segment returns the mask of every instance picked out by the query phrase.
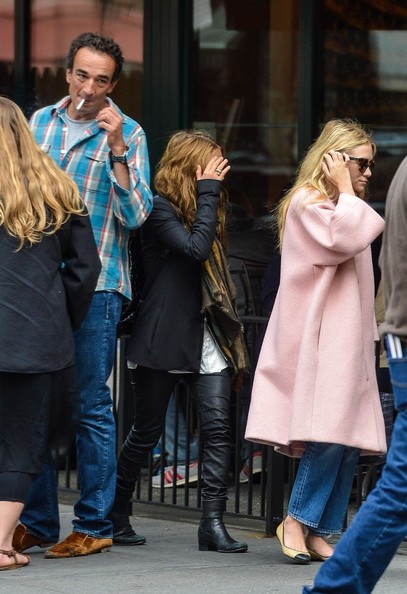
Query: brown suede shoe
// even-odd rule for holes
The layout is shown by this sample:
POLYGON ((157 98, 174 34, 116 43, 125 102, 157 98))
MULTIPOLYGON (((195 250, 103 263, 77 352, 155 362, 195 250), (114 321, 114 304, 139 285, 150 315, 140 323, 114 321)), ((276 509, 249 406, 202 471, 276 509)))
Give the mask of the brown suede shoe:
POLYGON ((20 523, 16 528, 13 535, 12 546, 14 550, 20 553, 29 549, 35 546, 46 548, 52 546, 57 541, 51 541, 30 533, 27 530, 26 526, 20 523))
POLYGON ((95 538, 84 533, 72 532, 66 539, 58 543, 45 552, 45 558, 51 559, 64 558, 88 555, 106 551, 112 546, 112 539, 108 538, 95 538))

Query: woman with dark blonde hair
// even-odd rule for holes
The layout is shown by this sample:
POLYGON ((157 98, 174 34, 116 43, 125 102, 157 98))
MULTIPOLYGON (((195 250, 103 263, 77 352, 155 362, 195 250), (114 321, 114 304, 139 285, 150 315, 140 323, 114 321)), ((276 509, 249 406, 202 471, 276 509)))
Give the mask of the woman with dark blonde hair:
POLYGON ((336 119, 327 123, 301 163, 296 181, 279 206, 278 213, 281 254, 281 276, 279 290, 266 332, 255 374, 246 433, 246 439, 273 445, 277 451, 300 460, 285 519, 276 530, 284 554, 300 563, 309 563, 310 559, 323 561, 332 555, 332 547, 324 538, 341 532, 359 454, 383 454, 386 450, 385 431, 376 378, 374 342, 377 336, 374 314, 374 279, 370 244, 383 231, 384 221, 364 200, 368 182, 372 173, 376 148, 371 135, 356 121, 336 119))
MULTIPOLYGON (((37 145, 21 110, 9 99, 0 96, 0 398, 0 571, 20 568, 29 563, 31 558, 12 550, 12 537, 27 496, 33 476, 41 471, 48 448, 58 432, 64 434, 71 425, 69 418, 65 418, 63 428, 50 425, 51 416, 55 414, 53 402, 56 398, 66 400, 64 410, 73 409, 76 398, 73 329, 79 327, 90 303, 100 269, 100 262, 89 221, 80 199, 77 187, 37 145)), ((60 458, 61 451, 55 453, 54 459, 60 458)), ((73 434, 69 430, 68 443, 73 434)), ((63 447, 63 440, 57 445, 63 447)))
POLYGON ((157 169, 155 180, 156 194, 152 212, 141 230, 142 259, 145 277, 139 314, 131 334, 126 355, 131 369, 135 408, 134 422, 121 451, 118 462, 116 497, 111 516, 114 527, 114 544, 130 545, 145 543, 144 537, 136 534, 129 523, 129 506, 141 465, 160 438, 164 425, 168 402, 180 378, 189 383, 195 394, 203 444, 202 481, 203 515, 198 533, 199 549, 223 552, 243 552, 248 549, 246 543, 233 541, 222 522, 226 506, 231 446, 231 435, 229 413, 232 374, 246 365, 241 339, 241 326, 234 309, 233 292, 225 263, 222 245, 225 221, 225 197, 222 191, 222 182, 230 168, 220 146, 205 132, 191 130, 177 132, 170 139, 157 169), (230 323, 227 331, 212 315, 218 304, 211 303, 207 284, 214 280, 222 284, 224 312, 230 323))

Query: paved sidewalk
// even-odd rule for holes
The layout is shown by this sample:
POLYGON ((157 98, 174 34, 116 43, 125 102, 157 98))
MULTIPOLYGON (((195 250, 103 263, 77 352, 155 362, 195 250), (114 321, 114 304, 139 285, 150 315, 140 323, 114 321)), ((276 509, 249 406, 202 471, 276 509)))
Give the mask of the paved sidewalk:
MULTIPOLYGON (((307 566, 295 565, 283 556, 276 538, 264 538, 262 522, 228 517, 227 524, 233 537, 248 541, 250 551, 245 554, 220 554, 212 552, 199 552, 197 545, 197 526, 199 515, 195 512, 144 505, 134 505, 138 517, 132 519, 136 531, 147 536, 147 545, 132 547, 114 547, 106 553, 70 559, 54 560, 44 559, 42 549, 34 548, 30 551, 32 561, 29 567, 19 570, 0 573, 0 594, 114 594, 118 593, 165 594, 273 594, 300 594, 302 585, 311 582, 320 564, 314 562, 307 566)), ((403 545, 375 590, 375 594, 402 594, 407 592, 407 546, 403 545)), ((61 505, 62 537, 71 532, 72 506, 61 505)))

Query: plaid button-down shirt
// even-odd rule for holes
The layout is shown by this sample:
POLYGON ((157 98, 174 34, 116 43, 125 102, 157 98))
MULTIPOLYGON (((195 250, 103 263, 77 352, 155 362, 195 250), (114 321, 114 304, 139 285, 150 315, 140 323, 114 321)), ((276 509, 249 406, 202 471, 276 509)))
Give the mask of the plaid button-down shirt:
POLYGON ((37 142, 77 184, 82 198, 88 209, 99 254, 102 264, 102 268, 96 290, 114 290, 130 298, 131 289, 129 279, 127 245, 130 230, 139 227, 145 220, 152 209, 153 199, 149 185, 150 179, 150 170, 145 133, 138 123, 122 113, 118 107, 108 98, 108 102, 123 116, 123 138, 128 149, 126 154, 130 178, 130 190, 126 190, 118 184, 111 166, 106 131, 99 128, 96 122, 92 121, 82 136, 67 150, 68 125, 66 118, 70 97, 66 97, 54 105, 46 107, 34 113, 30 121, 30 125, 37 142))

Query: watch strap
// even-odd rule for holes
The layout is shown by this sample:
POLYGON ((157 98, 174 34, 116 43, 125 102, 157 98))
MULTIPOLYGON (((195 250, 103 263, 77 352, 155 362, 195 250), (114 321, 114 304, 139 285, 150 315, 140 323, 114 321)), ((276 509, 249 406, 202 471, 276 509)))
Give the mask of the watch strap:
POLYGON ((127 164, 127 157, 126 152, 121 155, 115 155, 111 154, 110 157, 111 163, 116 163, 127 164))

